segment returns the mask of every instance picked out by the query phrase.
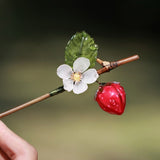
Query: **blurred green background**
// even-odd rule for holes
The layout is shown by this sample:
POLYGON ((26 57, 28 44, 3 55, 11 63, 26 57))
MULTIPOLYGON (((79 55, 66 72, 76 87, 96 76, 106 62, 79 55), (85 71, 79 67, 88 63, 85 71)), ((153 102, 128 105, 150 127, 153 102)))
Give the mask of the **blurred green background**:
MULTIPOLYGON (((116 0, 102 4, 102 2, 90 1, 42 1, 26 0, 22 1, 18 0, 0 0, 0 71, 1 75, 0 82, 0 112, 21 104, 46 93, 62 85, 61 79, 57 77, 56 72, 57 67, 64 63, 64 50, 68 41, 75 32, 84 30, 92 36, 99 47, 99 52, 98 57, 102 59, 112 61, 127 57, 136 54, 140 55, 140 60, 122 66, 108 73, 101 75, 100 80, 101 82, 119 81, 125 89, 127 96, 127 102, 125 111, 122 116, 111 115, 103 111, 94 100, 94 96, 98 88, 98 84, 92 84, 84 94, 78 95, 66 92, 25 109, 2 119, 14 132, 24 138, 38 150, 39 156, 39 160, 83 160, 129 160, 160 160, 160 154, 160 86, 159 82, 160 78, 160 67, 159 62, 160 58, 159 49, 160 32, 159 17, 159 2, 155 0, 124 0, 120 1, 116 0)), ((97 65, 97 69, 101 66, 97 65)))

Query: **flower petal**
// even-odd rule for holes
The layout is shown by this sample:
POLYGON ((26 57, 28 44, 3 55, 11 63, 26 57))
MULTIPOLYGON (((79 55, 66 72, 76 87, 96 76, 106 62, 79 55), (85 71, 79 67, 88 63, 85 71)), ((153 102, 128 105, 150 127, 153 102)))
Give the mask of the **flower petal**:
POLYGON ((80 72, 81 73, 88 69, 89 65, 90 67, 90 63, 89 59, 88 59, 84 57, 79 57, 81 58, 78 58, 74 61, 73 66, 74 73, 75 72, 80 72))
POLYGON ((73 89, 73 80, 69 79, 63 79, 63 83, 64 87, 63 88, 69 92, 73 89))
POLYGON ((63 64, 64 65, 60 65, 57 69, 57 74, 60 78, 65 79, 66 79, 70 78, 72 73, 73 73, 72 69, 69 65, 63 64))
POLYGON ((99 76, 96 70, 97 69, 90 69, 88 70, 82 74, 82 81, 85 83, 90 84, 95 82, 99 76))
POLYGON ((74 84, 76 85, 73 85, 73 91, 75 94, 79 94, 85 92, 88 88, 87 84, 81 81, 77 83, 74 84))

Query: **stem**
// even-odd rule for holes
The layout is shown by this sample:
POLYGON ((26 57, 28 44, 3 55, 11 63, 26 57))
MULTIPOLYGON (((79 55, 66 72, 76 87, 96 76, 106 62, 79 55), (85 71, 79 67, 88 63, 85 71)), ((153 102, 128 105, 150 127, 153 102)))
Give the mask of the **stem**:
POLYGON ((63 88, 63 86, 60 87, 54 90, 49 93, 43 95, 28 102, 13 108, 7 111, 0 114, 0 118, 4 117, 13 113, 27 107, 39 102, 44 100, 52 96, 56 95, 65 91, 63 88))
MULTIPOLYGON (((0 114, 0 118, 2 118, 15 112, 27 107, 44 100, 48 98, 56 95, 65 91, 62 85, 61 87, 59 87, 49 93, 43 95, 28 102, 13 108, 0 114)), ((133 56, 119 60, 115 62, 110 62, 106 63, 107 65, 102 68, 98 70, 97 71, 97 72, 99 75, 103 73, 108 72, 113 69, 119 66, 136 60, 140 58, 139 57, 138 55, 135 55, 133 56)), ((104 61, 103 61, 97 58, 97 62, 101 64, 102 66, 104 61)))
POLYGON ((118 66, 131 62, 139 59, 139 55, 134 55, 132 56, 131 56, 127 58, 122 59, 117 61, 118 66))

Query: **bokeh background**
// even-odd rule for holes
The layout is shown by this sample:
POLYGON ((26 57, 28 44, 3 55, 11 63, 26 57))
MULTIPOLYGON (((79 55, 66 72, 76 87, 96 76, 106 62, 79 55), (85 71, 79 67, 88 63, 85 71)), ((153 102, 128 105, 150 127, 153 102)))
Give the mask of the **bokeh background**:
MULTIPOLYGON (((160 78, 159 52, 160 48, 159 42, 160 38, 159 21, 160 5, 159 1, 153 0, 123 0, 103 1, 54 1, 48 0, 44 1, 26 0, 0 0, 0 92, 0 112, 21 104, 46 93, 62 85, 62 81, 56 76, 56 70, 59 65, 64 63, 64 53, 65 47, 68 41, 75 32, 84 30, 92 36, 99 47, 99 52, 98 57, 102 59, 112 61, 127 57, 136 54, 140 55, 140 60, 122 66, 108 73, 101 75, 100 80, 101 82, 119 81, 126 91, 127 97, 127 102, 125 111, 122 116, 111 115, 103 111, 94 100, 95 93, 98 88, 97 84, 90 85, 89 89, 85 93, 80 95, 76 95, 66 92, 25 109, 2 119, 12 130, 30 143, 38 150, 39 156, 39 160, 98 160, 160 160, 160 154, 160 86, 159 82, 160 78)), ((97 64, 96 68, 101 67, 97 64)))

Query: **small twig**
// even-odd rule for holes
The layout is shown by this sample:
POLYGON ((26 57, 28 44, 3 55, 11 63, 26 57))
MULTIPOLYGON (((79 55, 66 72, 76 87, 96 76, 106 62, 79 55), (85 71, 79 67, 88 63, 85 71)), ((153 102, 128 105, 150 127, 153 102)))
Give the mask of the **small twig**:
POLYGON ((99 69, 97 72, 99 75, 103 73, 108 72, 113 69, 121 65, 134 61, 139 59, 139 56, 137 55, 133 55, 133 56, 119 60, 115 62, 111 62, 103 61, 99 59, 97 59, 97 62, 103 66, 103 68, 99 69))
POLYGON ((101 65, 103 65, 104 60, 103 62, 101 59, 97 58, 96 61, 101 65))
MULTIPOLYGON (((13 108, 0 114, 0 118, 2 118, 6 116, 22 109, 27 107, 44 100, 48 98, 63 92, 65 91, 62 85, 61 87, 59 87, 51 92, 43 95, 39 97, 28 102, 13 108)), ((108 72, 113 69, 119 66, 130 62, 139 59, 139 56, 137 55, 135 55, 133 56, 119 60, 115 62, 109 62, 103 61, 98 58, 97 57, 97 62, 103 66, 104 66, 104 67, 98 70, 97 71, 97 72, 99 75, 103 73, 108 72)))

